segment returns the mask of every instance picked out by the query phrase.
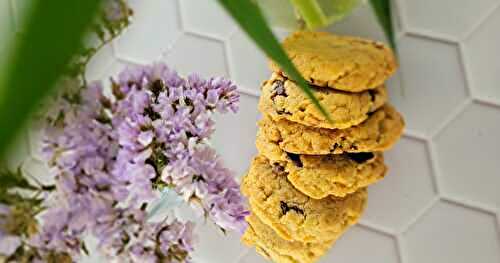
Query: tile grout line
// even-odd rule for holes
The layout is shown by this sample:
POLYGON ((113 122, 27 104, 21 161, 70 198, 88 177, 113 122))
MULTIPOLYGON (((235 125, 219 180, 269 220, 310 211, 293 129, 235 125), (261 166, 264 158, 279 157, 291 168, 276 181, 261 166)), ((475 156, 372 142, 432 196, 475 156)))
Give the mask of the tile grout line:
POLYGON ((491 207, 484 206, 483 204, 478 203, 474 203, 463 200, 465 199, 460 199, 460 200, 452 197, 446 196, 441 198, 443 199, 442 200, 456 206, 459 206, 466 209, 485 214, 490 214, 488 215, 493 216, 495 223, 495 228, 497 233, 497 237, 499 248, 500 250, 500 214, 498 210, 498 209, 491 207))
POLYGON ((458 46, 459 60, 461 65, 462 75, 464 76, 466 89, 468 97, 470 97, 474 98, 476 94, 475 95, 474 89, 472 83, 472 79, 470 73, 471 71, 469 67, 469 63, 467 63, 467 58, 465 50, 465 46, 463 42, 459 42, 457 46, 458 46))
POLYGON ((490 9, 469 29, 469 31, 463 33, 460 39, 460 42, 463 42, 469 39, 474 33, 479 28, 490 18, 492 17, 494 13, 498 10, 500 10, 500 2, 498 3, 490 9))
POLYGON ((482 204, 479 202, 474 202, 468 201, 464 199, 454 197, 447 195, 445 195, 440 198, 444 201, 454 205, 478 212, 483 213, 489 214, 495 217, 496 217, 497 212, 495 208, 487 205, 482 204))
POLYGON ((500 101, 492 99, 485 98, 479 97, 475 97, 477 98, 473 98, 473 102, 475 102, 479 104, 483 105, 500 109, 500 101))
POLYGON ((437 158, 437 153, 435 147, 435 145, 432 140, 430 140, 426 142, 426 149, 427 153, 426 155, 429 162, 431 166, 432 179, 433 183, 433 187, 437 195, 441 195, 443 190, 441 187, 440 171, 437 158))
POLYGON ((473 100, 470 96, 466 96, 468 97, 462 101, 459 105, 454 108, 450 114, 448 114, 446 118, 442 121, 440 125, 431 132, 429 138, 430 140, 434 140, 449 124, 453 121, 471 104, 472 104, 473 100))
POLYGON ((226 74, 226 78, 232 79, 231 75, 231 71, 228 57, 227 45, 225 41, 223 40, 216 40, 222 45, 223 51, 225 69, 227 76, 226 74))
POLYGON ((403 27, 402 16, 399 0, 395 0, 391 6, 392 10, 393 26, 394 27, 400 30, 394 32, 394 36, 396 37, 397 36, 405 33, 406 27, 403 27))
POLYGON ((399 0, 395 0, 394 3, 397 10, 397 14, 399 18, 398 20, 400 25, 400 30, 402 34, 406 34, 408 31, 408 25, 406 19, 406 7, 403 1, 399 0))
POLYGON ((402 263, 400 249, 399 250, 398 239, 398 235, 395 233, 390 233, 390 232, 386 230, 382 230, 378 227, 375 227, 371 225, 360 223, 359 222, 358 226, 367 230, 375 233, 375 234, 384 236, 389 238, 394 241, 394 243, 398 259, 399 259, 400 263, 402 263))
POLYGON ((398 234, 401 235, 407 232, 413 226, 424 216, 429 212, 432 207, 439 202, 441 198, 439 194, 436 194, 431 201, 426 204, 422 209, 420 209, 416 215, 408 221, 408 223, 399 229, 398 234))
POLYGON ((134 66, 143 66, 144 64, 138 61, 134 61, 133 59, 127 58, 122 58, 121 56, 117 56, 119 57, 116 57, 116 62, 120 63, 121 64, 129 65, 134 66))
POLYGON ((408 262, 408 257, 406 253, 406 248, 403 243, 405 243, 401 234, 398 235, 395 235, 396 245, 398 255, 399 263, 404 263, 408 262))
POLYGON ((407 31, 408 35, 425 39, 450 45, 457 45, 460 41, 461 40, 457 39, 441 34, 427 30, 417 29, 413 28, 409 28, 407 31))
POLYGON ((174 2, 176 11, 178 15, 177 17, 177 21, 179 29, 179 31, 184 32, 186 32, 185 24, 183 21, 183 20, 186 15, 184 14, 183 13, 181 5, 182 0, 175 0, 174 2))
POLYGON ((260 97, 260 94, 256 91, 249 89, 245 87, 240 87, 237 89, 240 93, 244 93, 243 94, 258 98, 260 97))
POLYGON ((229 46, 227 42, 228 41, 222 41, 224 52, 224 60, 227 67, 228 73, 228 77, 232 80, 234 79, 235 71, 234 73, 232 62, 231 64, 230 57, 229 46))
POLYGON ((426 138, 429 136, 426 136, 422 133, 417 131, 405 129, 403 133, 404 135, 404 137, 408 137, 413 139, 426 142, 429 138, 426 138))
POLYGON ((497 235, 499 243, 498 245, 499 245, 498 249, 500 250, 500 211, 497 211, 496 218, 496 223, 497 235))
POLYGON ((373 232, 376 232, 383 235, 391 237, 395 237, 397 234, 389 229, 383 226, 374 224, 361 219, 358 223, 359 226, 367 229, 373 232))

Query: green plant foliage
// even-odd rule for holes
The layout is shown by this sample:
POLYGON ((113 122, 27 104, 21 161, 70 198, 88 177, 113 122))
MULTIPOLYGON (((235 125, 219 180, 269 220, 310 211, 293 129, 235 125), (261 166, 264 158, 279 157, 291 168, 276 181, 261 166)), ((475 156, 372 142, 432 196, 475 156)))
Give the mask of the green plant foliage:
POLYGON ((69 1, 32 1, 31 13, 27 14, 22 36, 15 39, 10 53, 10 57, 5 60, 6 65, 2 65, 2 71, 0 77, 0 158, 3 158, 6 150, 16 134, 25 124, 34 110, 39 106, 41 101, 50 93, 58 79, 65 70, 68 63, 81 46, 82 40, 85 33, 89 28, 101 4, 101 0, 69 1))
POLYGON ((271 30, 259 8, 252 0, 218 0, 219 2, 235 20, 240 26, 250 37, 261 50, 269 57, 281 66, 281 67, 286 74, 297 82, 300 87, 312 101, 315 105, 327 119, 331 120, 330 117, 315 97, 306 81, 301 75, 290 60, 271 30))
POLYGON ((370 0, 370 3, 376 15, 377 19, 379 23, 383 29, 387 39, 394 50, 396 47, 392 20, 390 0, 370 0))

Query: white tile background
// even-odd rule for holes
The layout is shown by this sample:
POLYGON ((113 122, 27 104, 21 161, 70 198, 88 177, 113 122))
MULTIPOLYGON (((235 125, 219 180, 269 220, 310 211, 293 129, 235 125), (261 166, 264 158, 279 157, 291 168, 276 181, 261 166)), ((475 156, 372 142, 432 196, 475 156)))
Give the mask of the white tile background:
MULTIPOLYGON (((359 263, 363 262, 392 263, 450 262, 457 263, 482 262, 500 263, 500 138, 500 60, 497 53, 500 43, 500 0, 393 0, 401 69, 389 82, 392 103, 404 114, 408 125, 405 135, 392 151, 386 154, 390 172, 384 181, 371 187, 368 209, 360 224, 347 232, 321 262, 359 263)), ((240 114, 217 117, 218 127, 213 143, 230 167, 239 175, 243 174, 256 151, 253 144, 258 116, 256 103, 260 84, 269 74, 264 57, 213 0, 134 0, 130 3, 136 12, 133 23, 122 36, 95 57, 86 75, 91 79, 102 79, 114 74, 127 65, 163 60, 183 74, 198 72, 205 76, 220 75, 232 78, 240 85, 242 94, 240 114)), ((223 262, 257 263, 265 261, 252 250, 242 246, 237 236, 232 234, 225 237, 211 225, 198 227, 200 236, 194 262, 223 262)), ((352 16, 327 30, 383 40, 383 35, 368 6, 361 6, 352 16)), ((38 176, 44 176, 44 166, 38 158, 37 143, 38 133, 36 127, 20 137, 19 144, 13 151, 12 166, 22 164, 24 170, 38 176)), ((19 24, 25 0, 0 0, 0 33, 14 33, 19 24)), ((0 40, 0 54, 4 43, 0 40)), ((285 33, 278 30, 281 38, 285 33)))

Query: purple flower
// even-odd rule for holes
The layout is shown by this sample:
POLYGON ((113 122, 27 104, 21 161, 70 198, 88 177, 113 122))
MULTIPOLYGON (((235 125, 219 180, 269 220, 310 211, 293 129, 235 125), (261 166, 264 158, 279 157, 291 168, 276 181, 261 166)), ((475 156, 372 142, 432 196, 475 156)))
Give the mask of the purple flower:
POLYGON ((248 214, 245 203, 233 174, 225 167, 215 151, 206 143, 214 131, 213 112, 236 112, 239 96, 233 83, 222 78, 202 79, 196 75, 191 75, 186 80, 162 63, 149 66, 125 69, 112 84, 113 95, 106 97, 102 92, 103 88, 100 83, 92 83, 80 93, 80 104, 73 106, 70 114, 64 116, 61 126, 48 128, 44 144, 44 154, 56 179, 55 206, 47 204, 49 208, 43 215, 43 226, 40 231, 30 242, 42 252, 54 251, 71 254, 75 259, 80 254, 84 235, 90 233, 99 239, 99 249, 109 257, 119 261, 158 262, 160 257, 167 262, 187 262, 192 248, 192 225, 174 220, 147 222, 145 212, 148 205, 159 197, 158 187, 171 187, 188 202, 199 208, 222 229, 242 231, 246 226, 244 218, 248 214))

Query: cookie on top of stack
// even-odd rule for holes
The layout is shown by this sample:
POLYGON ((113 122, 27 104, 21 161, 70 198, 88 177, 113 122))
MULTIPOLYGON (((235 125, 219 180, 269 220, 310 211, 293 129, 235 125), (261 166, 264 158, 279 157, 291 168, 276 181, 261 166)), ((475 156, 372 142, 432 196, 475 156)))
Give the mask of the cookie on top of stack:
POLYGON ((384 83, 396 70, 395 58, 390 49, 379 43, 373 41, 321 32, 297 32, 285 39, 283 46, 300 73, 310 82, 313 92, 333 120, 329 122, 300 89, 295 82, 287 77, 276 64, 271 63, 272 77, 263 83, 259 109, 264 115, 260 121, 256 144, 259 154, 253 161, 249 170, 242 183, 242 191, 248 198, 252 214, 247 219, 249 226, 242 239, 244 243, 255 247, 259 253, 275 262, 309 263, 317 261, 349 227, 357 222, 366 206, 367 198, 366 187, 382 179, 387 171, 382 152, 391 148, 400 137, 404 127, 404 122, 400 114, 387 102, 388 98, 384 83))

